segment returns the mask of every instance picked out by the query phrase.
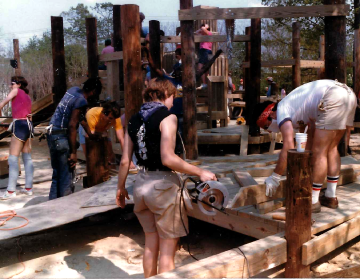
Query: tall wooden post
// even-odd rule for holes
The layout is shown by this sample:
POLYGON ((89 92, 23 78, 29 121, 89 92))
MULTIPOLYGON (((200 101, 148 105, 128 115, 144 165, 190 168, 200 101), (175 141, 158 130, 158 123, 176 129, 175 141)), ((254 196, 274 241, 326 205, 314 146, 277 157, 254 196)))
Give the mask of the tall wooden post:
POLYGON ((51 16, 51 30, 52 48, 53 70, 54 83, 53 92, 55 94, 54 99, 54 105, 57 106, 67 90, 66 85, 65 59, 64 45, 63 22, 63 17, 55 17, 51 16))
MULTIPOLYGON (((320 36, 319 45, 319 59, 320 61, 324 61, 325 59, 325 36, 323 35, 320 36)), ((318 79, 325 79, 325 67, 322 67, 317 70, 318 79)))
MULTIPOLYGON (((198 156, 197 137, 196 118, 196 96, 195 65, 195 56, 194 27, 194 23, 191 21, 181 21, 181 33, 182 55, 183 72, 182 76, 183 98, 184 121, 183 126, 186 154, 188 159, 196 159, 198 156)), ((193 0, 180 0, 180 9, 191 9, 193 6, 193 0)))
POLYGON ((17 76, 21 76, 21 64, 20 57, 19 44, 19 40, 17 39, 13 39, 13 46, 14 54, 14 58, 17 62, 17 68, 15 68, 15 75, 17 76))
POLYGON ((86 18, 86 29, 87 45, 88 67, 88 74, 89 78, 94 78, 98 77, 98 54, 97 33, 97 22, 96 18, 86 18))
POLYGON ((360 0, 354 0, 355 15, 354 30, 354 56, 353 79, 354 91, 357 96, 360 92, 360 0))
MULTIPOLYGON (((245 98, 244 96, 245 102, 245 118, 247 122, 247 125, 249 125, 251 115, 249 105, 251 101, 249 101, 250 95, 251 86, 250 83, 251 83, 250 76, 250 68, 248 67, 244 67, 243 70, 244 76, 244 80, 245 98)), ((245 45, 245 62, 250 62, 251 44, 251 42, 246 42, 245 45)), ((251 36, 251 27, 246 27, 245 30, 245 34, 249 36, 250 34, 251 36)))
POLYGON ((139 7, 136 5, 121 5, 121 33, 123 38, 127 38, 123 42, 124 79, 124 92, 125 106, 126 124, 133 115, 138 112, 143 102, 142 94, 143 85, 141 67, 141 56, 140 33, 140 26, 139 7))
MULTIPOLYGON (((123 47, 121 33, 121 6, 119 5, 113 5, 113 44, 115 52, 119 51, 123 51, 123 47)), ((119 89, 120 91, 124 91, 124 79, 123 64, 123 60, 119 60, 119 89)), ((115 100, 119 102, 121 101, 119 100, 115 100)))
POLYGON ((295 61, 295 65, 292 66, 292 88, 293 90, 301 85, 301 78, 300 57, 300 23, 295 21, 292 25, 292 54, 293 58, 295 61))
MULTIPOLYGON (((337 79, 339 82, 346 83, 346 16, 329 16, 325 18, 325 74, 327 79, 337 79)), ((324 5, 337 4, 346 4, 344 0, 324 0, 324 5)))
MULTIPOLYGON (((261 64, 261 21, 260 17, 255 19, 251 19, 251 42, 250 65, 250 73, 251 81, 249 85, 249 91, 247 92, 249 96, 247 100, 250 102, 248 106, 249 112, 253 112, 255 107, 260 101, 261 64)), ((250 116, 249 131, 251 136, 260 136, 260 128, 256 124, 256 119, 250 116)), ((259 152, 260 154, 260 146, 258 146, 259 152)))
MULTIPOLYGON (((150 48, 150 54, 155 66, 157 69, 161 69, 161 62, 160 41, 160 25, 159 21, 153 20, 152 19, 149 23, 149 28, 150 48)), ((151 78, 155 78, 157 76, 155 71, 151 68, 151 78)))
POLYGON ((302 245, 311 239, 311 215, 312 193, 312 174, 311 159, 312 155, 311 151, 299 152, 295 150, 289 150, 288 153, 287 165, 286 198, 286 214, 285 235, 287 242, 287 261, 285 267, 285 278, 310 278, 310 266, 306 266, 302 265, 302 245))

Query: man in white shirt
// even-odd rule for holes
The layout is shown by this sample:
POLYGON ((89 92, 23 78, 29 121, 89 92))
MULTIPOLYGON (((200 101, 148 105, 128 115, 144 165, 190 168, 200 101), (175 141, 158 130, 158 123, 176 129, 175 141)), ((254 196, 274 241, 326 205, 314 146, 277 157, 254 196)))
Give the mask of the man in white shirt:
POLYGON ((265 180, 266 186, 266 196, 272 196, 275 192, 280 183, 280 178, 286 169, 287 159, 287 151, 294 148, 294 128, 298 128, 301 125, 308 125, 308 140, 306 146, 306 150, 312 150, 313 154, 313 179, 312 202, 312 212, 321 212, 321 205, 333 208, 338 208, 338 202, 335 194, 341 166, 339 153, 337 147, 347 128, 353 126, 356 104, 356 97, 353 91, 344 84, 331 80, 318 80, 301 86, 292 91, 278 104, 267 102, 257 106, 255 114, 258 126, 273 132, 281 131, 283 138, 283 147, 280 153, 278 162, 273 174, 265 180), (327 189, 324 196, 319 198, 320 189, 327 174, 327 189))

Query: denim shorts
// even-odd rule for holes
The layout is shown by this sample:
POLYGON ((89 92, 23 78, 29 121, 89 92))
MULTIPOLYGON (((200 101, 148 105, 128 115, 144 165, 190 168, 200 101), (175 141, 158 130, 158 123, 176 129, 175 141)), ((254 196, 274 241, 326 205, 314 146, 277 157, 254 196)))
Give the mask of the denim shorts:
POLYGON ((212 51, 207 49, 201 48, 198 53, 199 55, 199 63, 203 64, 204 65, 209 62, 209 55, 213 54, 212 53, 212 51))
POLYGON ((33 133, 33 123, 30 121, 21 119, 19 120, 15 120, 12 126, 12 127, 11 131, 13 136, 14 136, 19 140, 23 142, 25 142, 30 138, 32 137, 33 133))

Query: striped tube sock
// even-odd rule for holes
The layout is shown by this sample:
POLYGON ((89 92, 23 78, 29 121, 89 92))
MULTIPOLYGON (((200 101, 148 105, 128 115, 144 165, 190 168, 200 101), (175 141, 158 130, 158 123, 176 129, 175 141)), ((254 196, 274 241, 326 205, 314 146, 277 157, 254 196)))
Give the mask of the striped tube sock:
POLYGON ((336 197, 336 189, 339 177, 340 176, 327 176, 327 188, 325 192, 325 196, 328 197, 332 198, 336 197))
POLYGON ((314 204, 318 202, 319 201, 319 197, 320 191, 322 187, 323 184, 319 183, 313 183, 312 194, 312 204, 314 204))

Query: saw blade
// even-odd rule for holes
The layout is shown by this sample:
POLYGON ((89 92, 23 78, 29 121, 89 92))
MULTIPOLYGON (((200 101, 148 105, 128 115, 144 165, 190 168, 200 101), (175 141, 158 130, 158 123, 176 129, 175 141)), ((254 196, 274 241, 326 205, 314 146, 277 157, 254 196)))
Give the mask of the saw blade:
POLYGON ((200 199, 199 206, 200 210, 204 213, 208 215, 215 215, 218 208, 219 211, 222 207, 224 203, 224 197, 223 192, 217 189, 209 189, 204 196, 200 199))

